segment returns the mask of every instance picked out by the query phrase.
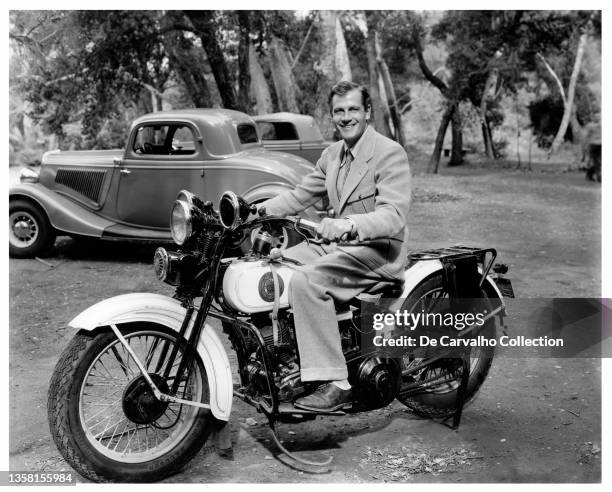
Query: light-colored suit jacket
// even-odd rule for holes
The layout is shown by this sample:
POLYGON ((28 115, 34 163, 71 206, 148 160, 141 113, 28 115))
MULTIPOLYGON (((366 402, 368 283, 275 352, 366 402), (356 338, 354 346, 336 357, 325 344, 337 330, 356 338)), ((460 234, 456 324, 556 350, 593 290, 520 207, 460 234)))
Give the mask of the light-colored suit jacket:
POLYGON ((342 140, 330 146, 323 152, 314 169, 294 190, 288 191, 263 203, 268 214, 287 215, 297 214, 315 203, 326 193, 338 218, 350 217, 356 225, 357 239, 339 244, 337 248, 356 257, 374 271, 385 277, 402 278, 408 252, 407 248, 408 230, 407 221, 411 198, 411 176, 407 154, 400 145, 376 132, 372 127, 367 127, 359 144, 359 154, 354 157, 340 197, 337 191, 337 182, 340 166, 340 159, 344 144, 342 140))

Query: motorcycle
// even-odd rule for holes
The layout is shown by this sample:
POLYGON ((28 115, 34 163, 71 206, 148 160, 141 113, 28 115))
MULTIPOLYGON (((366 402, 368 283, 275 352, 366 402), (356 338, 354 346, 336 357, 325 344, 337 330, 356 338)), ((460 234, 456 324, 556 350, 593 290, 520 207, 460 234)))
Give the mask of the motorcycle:
MULTIPOLYGON (((232 192, 223 193, 218 208, 187 191, 180 192, 173 206, 170 223, 176 250, 156 249, 153 262, 156 278, 176 288, 173 298, 151 293, 132 293, 105 300, 85 310, 69 323, 78 330, 58 361, 51 379, 48 397, 48 415, 51 434, 64 459, 82 476, 93 481, 151 482, 175 473, 196 455, 212 432, 218 432, 230 418, 233 396, 243 400, 267 417, 274 442, 284 454, 304 465, 329 465, 331 458, 317 463, 295 455, 283 446, 274 427, 277 422, 298 423, 324 415, 344 415, 384 407, 396 399, 421 416, 446 419, 454 416, 453 425, 457 427, 464 404, 472 399, 487 376, 494 354, 494 348, 469 349, 461 358, 409 353, 394 358, 362 350, 361 303, 359 298, 336 308, 339 329, 353 392, 352 409, 332 412, 317 412, 296 408, 292 402, 312 389, 300 379, 299 357, 287 288, 298 263, 284 257, 279 231, 291 231, 311 241, 316 235, 317 224, 298 217, 270 217, 232 192), (237 357, 239 384, 233 385, 232 371, 225 346, 209 321, 218 319, 237 357), (248 253, 235 257, 227 254, 238 251, 245 238, 253 243, 248 253)), ((365 295, 391 298, 410 313, 428 309, 438 300, 459 297, 464 283, 490 308, 479 331, 493 337, 504 322, 505 306, 502 295, 511 295, 511 284, 503 275, 508 268, 494 264, 495 250, 459 246, 411 253, 403 282, 380 282, 365 295)), ((469 326, 460 334, 471 336, 469 326)))

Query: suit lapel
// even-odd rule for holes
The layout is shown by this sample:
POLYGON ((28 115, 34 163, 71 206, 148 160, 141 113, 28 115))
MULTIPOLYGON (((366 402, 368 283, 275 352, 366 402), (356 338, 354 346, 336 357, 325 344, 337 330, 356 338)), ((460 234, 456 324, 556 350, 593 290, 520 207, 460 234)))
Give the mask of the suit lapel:
MULTIPOLYGON (((373 156, 375 132, 369 125, 363 136, 363 140, 359 154, 355 158, 351 165, 346 181, 342 190, 342 195, 339 199, 338 213, 341 211, 351 194, 367 173, 368 167, 368 163, 373 156)), ((339 169, 339 161, 336 165, 334 184, 336 183, 339 169)))
POLYGON ((335 210, 339 210, 338 206, 340 199, 337 192, 337 187, 336 185, 339 173, 340 165, 340 158, 344 144, 341 141, 336 144, 337 147, 330 156, 330 161, 328 165, 328 170, 326 178, 326 186, 331 205, 335 210))

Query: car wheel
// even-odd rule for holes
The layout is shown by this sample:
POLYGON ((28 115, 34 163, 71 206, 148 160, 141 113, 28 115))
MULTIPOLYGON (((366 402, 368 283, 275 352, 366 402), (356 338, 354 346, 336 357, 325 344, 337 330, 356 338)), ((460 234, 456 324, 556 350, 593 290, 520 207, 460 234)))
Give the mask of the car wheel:
POLYGON ((55 240, 55 232, 48 219, 44 213, 36 205, 24 200, 13 200, 9 206, 9 256, 16 258, 25 258, 39 255, 51 248, 55 240))

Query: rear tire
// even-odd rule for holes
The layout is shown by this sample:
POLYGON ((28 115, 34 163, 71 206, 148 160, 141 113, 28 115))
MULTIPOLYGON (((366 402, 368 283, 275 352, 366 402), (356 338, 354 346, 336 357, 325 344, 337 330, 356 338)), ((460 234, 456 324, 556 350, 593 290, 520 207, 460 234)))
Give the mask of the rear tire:
MULTIPOLYGON (((98 482, 151 482, 160 480, 178 471, 195 456, 204 444, 215 420, 208 410, 173 403, 163 404, 143 390, 133 399, 129 401, 127 387, 133 388, 141 376, 136 366, 112 331, 95 333, 78 332, 60 357, 52 375, 48 397, 48 417, 52 436, 62 456, 84 478, 98 482)), ((143 323, 121 331, 151 375, 157 374, 156 386, 167 385, 165 389, 172 384, 172 372, 168 382, 162 382, 163 367, 155 368, 166 341, 170 350, 176 342, 176 333, 165 327, 150 323, 143 323)), ((195 398, 206 404, 209 400, 208 380, 200 357, 196 355, 196 363, 177 395, 185 399, 195 398)), ((179 354, 184 354, 185 342, 179 347, 179 354)))
MULTIPOLYGON (((459 385, 457 376, 460 375, 460 365, 461 359, 442 359, 433 365, 429 366, 416 373, 402 376, 402 387, 427 378, 445 378, 449 381, 416 392, 407 397, 397 397, 400 401, 418 415, 428 418, 441 418, 453 415, 456 409, 457 394, 459 385)), ((494 357, 495 347, 472 349, 470 360, 470 372, 465 396, 464 405, 471 401, 488 375, 494 357)), ((420 311, 419 303, 432 299, 445 296, 443 285, 442 273, 433 275, 420 284, 404 302, 402 309, 420 311)), ((496 318, 491 318, 480 332, 485 337, 494 338, 496 334, 496 318)), ((401 361, 403 373, 410 363, 414 364, 417 360, 409 361, 405 359, 401 361)))

